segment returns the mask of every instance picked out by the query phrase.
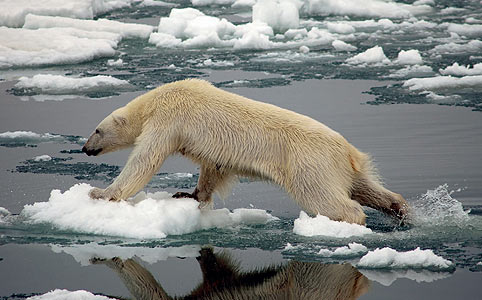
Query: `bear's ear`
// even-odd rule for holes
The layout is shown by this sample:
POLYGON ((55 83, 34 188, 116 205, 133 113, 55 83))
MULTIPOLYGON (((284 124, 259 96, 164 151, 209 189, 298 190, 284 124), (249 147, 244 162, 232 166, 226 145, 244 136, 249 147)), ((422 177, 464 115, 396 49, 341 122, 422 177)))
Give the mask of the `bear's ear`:
POLYGON ((113 118, 116 124, 122 126, 128 125, 127 124, 127 119, 125 117, 121 116, 119 116, 113 115, 113 118))

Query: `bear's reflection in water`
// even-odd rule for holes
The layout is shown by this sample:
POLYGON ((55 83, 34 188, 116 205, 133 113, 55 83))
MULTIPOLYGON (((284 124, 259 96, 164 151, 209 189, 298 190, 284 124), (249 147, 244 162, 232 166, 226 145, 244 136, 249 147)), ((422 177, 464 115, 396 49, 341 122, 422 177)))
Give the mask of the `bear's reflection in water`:
POLYGON ((356 299, 368 291, 369 280, 350 264, 325 264, 310 262, 291 261, 284 265, 245 272, 240 271, 238 266, 226 252, 214 253, 211 248, 203 248, 197 259, 202 270, 203 282, 188 295, 180 297, 172 297, 168 295, 148 270, 132 259, 125 260, 115 257, 111 259, 91 259, 92 264, 105 264, 118 274, 134 298, 138 300, 151 299, 271 299, 321 299, 325 300, 338 299, 356 299))

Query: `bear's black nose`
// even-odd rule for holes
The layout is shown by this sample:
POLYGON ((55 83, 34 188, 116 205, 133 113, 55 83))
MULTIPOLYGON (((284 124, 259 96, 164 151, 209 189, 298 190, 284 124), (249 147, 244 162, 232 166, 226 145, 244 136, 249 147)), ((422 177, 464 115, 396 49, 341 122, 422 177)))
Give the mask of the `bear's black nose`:
POLYGON ((85 146, 82 147, 82 152, 87 153, 87 150, 85 146))

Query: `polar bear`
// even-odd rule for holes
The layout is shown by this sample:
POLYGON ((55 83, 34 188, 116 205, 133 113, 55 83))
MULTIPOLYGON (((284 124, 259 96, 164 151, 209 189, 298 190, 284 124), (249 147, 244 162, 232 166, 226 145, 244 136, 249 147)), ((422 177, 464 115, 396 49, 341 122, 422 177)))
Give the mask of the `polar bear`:
POLYGON ((403 197, 386 189, 381 185, 369 156, 359 151, 338 133, 321 123, 303 115, 269 104, 252 100, 217 88, 205 80, 189 79, 163 85, 136 98, 126 105, 114 111, 99 124, 82 149, 88 155, 99 155, 132 146, 134 147, 123 170, 110 186, 105 189, 94 188, 89 192, 92 198, 119 201, 135 194, 147 184, 169 155, 179 153, 200 165, 200 176, 193 194, 179 193, 175 197, 191 197, 199 201, 201 207, 211 203, 213 192, 223 193, 238 176, 266 179, 276 183, 285 189, 304 211, 314 215, 320 214, 336 221, 345 221, 350 223, 365 224, 365 214, 361 206, 369 206, 401 219, 405 218, 410 207, 403 197))

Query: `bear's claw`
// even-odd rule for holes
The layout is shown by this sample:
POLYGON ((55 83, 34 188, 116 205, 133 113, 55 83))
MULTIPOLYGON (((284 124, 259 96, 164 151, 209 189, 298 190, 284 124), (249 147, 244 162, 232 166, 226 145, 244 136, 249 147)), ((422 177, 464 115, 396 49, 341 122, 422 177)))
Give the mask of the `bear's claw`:
POLYGON ((185 192, 178 192, 173 195, 172 194, 172 198, 192 198, 197 200, 197 199, 193 194, 185 192))

